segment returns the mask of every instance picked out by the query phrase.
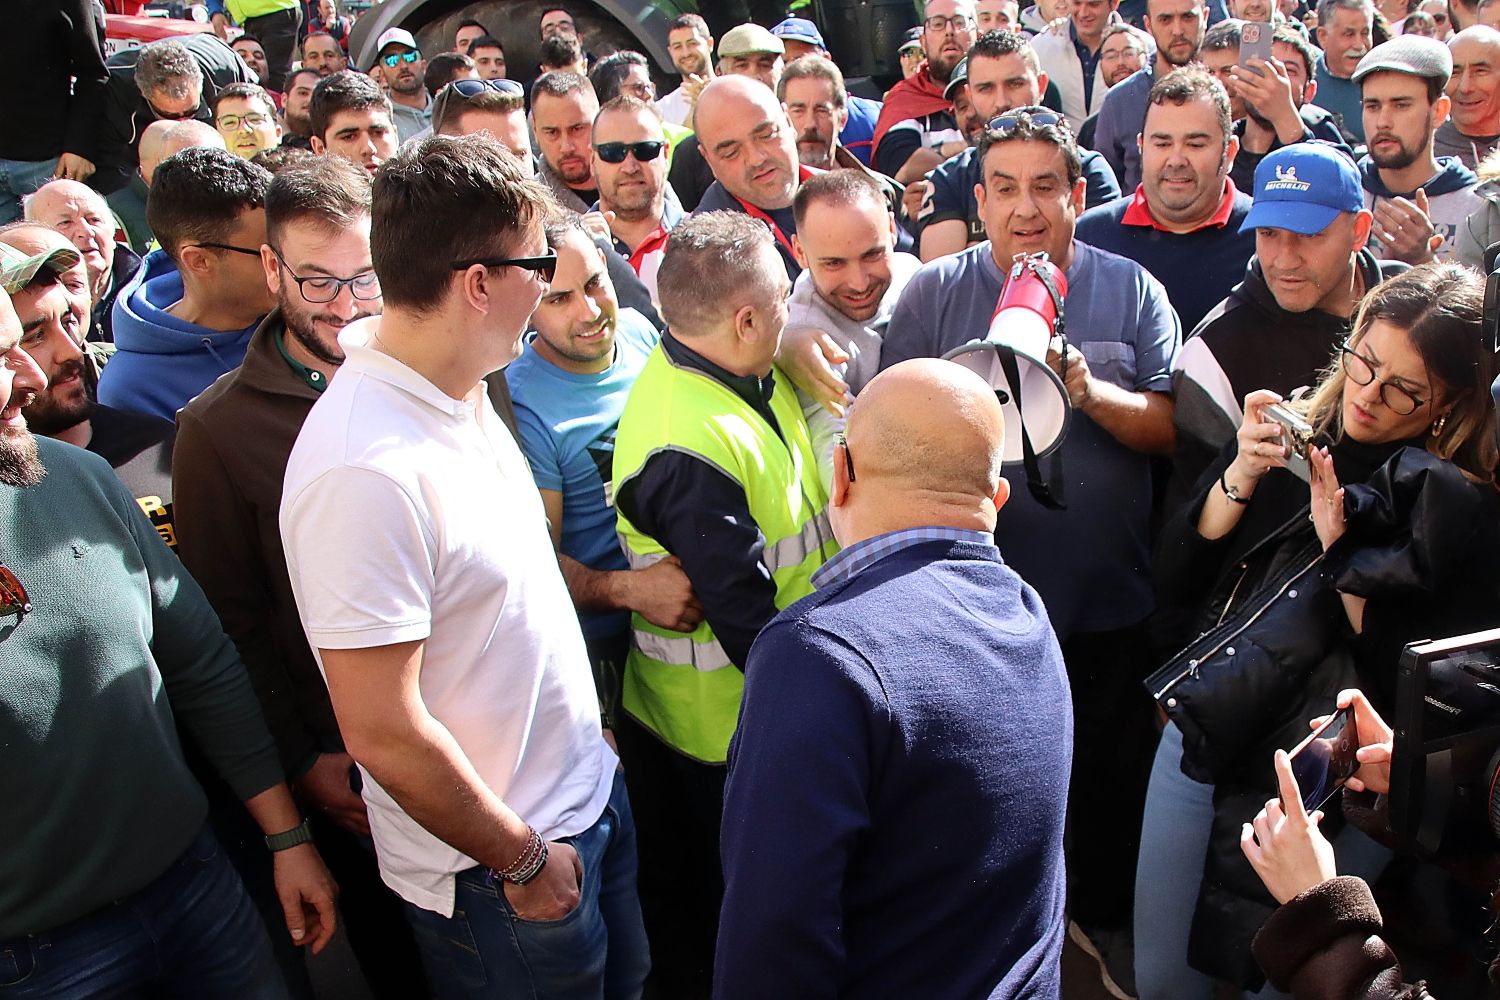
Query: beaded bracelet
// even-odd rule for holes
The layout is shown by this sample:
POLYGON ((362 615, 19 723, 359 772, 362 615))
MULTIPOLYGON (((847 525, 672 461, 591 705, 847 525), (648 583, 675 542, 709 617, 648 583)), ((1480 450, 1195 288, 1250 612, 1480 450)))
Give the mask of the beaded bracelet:
POLYGON ((492 869, 493 874, 503 881, 518 885, 525 885, 537 877, 545 866, 549 854, 547 845, 535 829, 528 826, 528 839, 517 859, 504 869, 496 870, 492 869))

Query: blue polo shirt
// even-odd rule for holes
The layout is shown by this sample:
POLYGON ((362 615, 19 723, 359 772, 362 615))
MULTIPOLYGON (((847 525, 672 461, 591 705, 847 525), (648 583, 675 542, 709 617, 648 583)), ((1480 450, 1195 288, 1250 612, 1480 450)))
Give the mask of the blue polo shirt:
MULTIPOLYGON (((613 364, 602 373, 580 374, 565 371, 538 355, 530 334, 523 355, 504 370, 513 401, 523 450, 539 489, 560 492, 564 501, 560 552, 593 569, 611 571, 629 569, 617 536, 611 472, 617 425, 631 387, 660 336, 654 327, 636 310, 621 307, 618 315, 613 364)), ((595 639, 629 631, 629 612, 579 612, 585 637, 595 639)))
MULTIPOLYGON (((996 541, 1006 562, 1040 593, 1059 636, 1121 628, 1142 621, 1153 608, 1149 529, 1152 501, 1151 458, 1126 447, 1081 412, 1075 411, 1061 452, 1067 510, 1047 510, 1027 491, 1021 466, 1006 466, 1012 496, 997 524, 996 541)), ((1170 392, 1171 372, 1181 339, 1180 324, 1162 285, 1135 262, 1075 241, 1065 306, 1069 340, 1083 353, 1094 375, 1130 391, 1170 392)), ((1005 279, 987 242, 925 264, 907 285, 893 313, 882 348, 882 369, 914 357, 936 357, 986 334, 1005 279)))

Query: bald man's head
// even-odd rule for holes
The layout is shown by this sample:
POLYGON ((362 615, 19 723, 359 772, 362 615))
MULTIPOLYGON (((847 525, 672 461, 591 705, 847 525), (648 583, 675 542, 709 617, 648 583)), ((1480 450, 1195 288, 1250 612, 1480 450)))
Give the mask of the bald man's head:
POLYGON ((1008 496, 1008 485, 1002 475, 1005 418, 992 388, 976 374, 955 363, 936 359, 915 359, 894 366, 870 381, 852 406, 846 431, 848 464, 834 456, 834 529, 842 544, 905 527, 937 525, 993 530, 996 512, 1008 496), (849 484, 848 465, 854 468, 853 487, 849 484))
POLYGON ((765 84, 748 77, 734 75, 717 77, 700 94, 694 112, 695 129, 702 152, 718 181, 734 196, 765 210, 790 207, 798 184, 799 174, 795 132, 775 95, 765 84))
POLYGON ((100 302, 109 288, 112 275, 114 249, 118 225, 112 211, 102 195, 82 183, 66 179, 49 181, 26 200, 24 210, 26 219, 53 227, 65 235, 83 257, 90 277, 92 299, 100 302))
POLYGON ((158 120, 148 126, 142 134, 139 149, 140 173, 147 186, 151 184, 155 169, 160 162, 184 149, 203 146, 226 148, 224 140, 216 128, 198 120, 158 120))
MULTIPOLYGON (((31 256, 62 249, 76 249, 68 238, 56 229, 38 222, 17 222, 0 229, 0 241, 31 256)), ((92 297, 89 276, 85 265, 81 259, 75 264, 57 277, 76 308, 81 337, 87 338, 91 319, 92 297)))
POLYGON ((1488 26, 1475 25, 1458 32, 1448 42, 1454 67, 1445 91, 1452 101, 1451 118, 1461 135, 1477 137, 1493 135, 1500 131, 1500 32, 1488 26))

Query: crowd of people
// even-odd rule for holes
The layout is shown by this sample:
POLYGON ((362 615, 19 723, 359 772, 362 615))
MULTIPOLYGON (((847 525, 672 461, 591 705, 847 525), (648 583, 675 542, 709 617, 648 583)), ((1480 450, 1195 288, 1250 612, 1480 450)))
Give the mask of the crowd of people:
POLYGON ((504 31, 471 18, 378 34, 372 66, 350 62, 350 19, 333 0, 209 0, 206 30, 105 55, 102 22, 90 0, 60 0, 7 11, 0 133, 0 792, 0 997, 169 996, 312 998, 306 960, 343 929, 372 994, 382 997, 1061 997, 1064 943, 1082 949, 1111 997, 1413 997, 1366 890, 1391 863, 1391 846, 1341 815, 1305 811, 1282 752, 1339 703, 1358 711, 1362 766, 1348 796, 1387 792, 1397 657, 1408 642, 1500 625, 1495 341, 1484 332, 1485 253, 1500 233, 1500 5, 1475 0, 1067 0, 932 0, 890 61, 902 74, 890 89, 843 74, 819 26, 804 16, 713 33, 696 13, 668 22, 674 89, 642 53, 604 49, 563 5, 540 11, 535 72, 506 58, 504 31), (1020 399, 944 356, 1007 330, 996 305, 1040 272, 1062 318, 1036 358, 1070 414, 1039 481, 1020 399))

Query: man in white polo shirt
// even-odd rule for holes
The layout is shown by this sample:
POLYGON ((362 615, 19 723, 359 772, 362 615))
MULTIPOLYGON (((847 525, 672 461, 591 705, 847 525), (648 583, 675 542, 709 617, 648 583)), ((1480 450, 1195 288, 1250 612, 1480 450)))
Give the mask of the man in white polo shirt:
POLYGON ((327 682, 348 749, 365 774, 364 794, 383 879, 405 899, 433 990, 441 998, 510 996, 639 995, 649 961, 635 885, 635 831, 615 757, 601 735, 598 705, 581 631, 553 551, 539 495, 519 448, 488 402, 483 379, 518 356, 521 335, 555 265, 541 230, 547 195, 490 136, 433 137, 402 149, 377 176, 373 197, 371 250, 386 302, 384 315, 348 327, 340 339, 348 359, 306 419, 287 466, 280 520, 298 610, 327 682))

